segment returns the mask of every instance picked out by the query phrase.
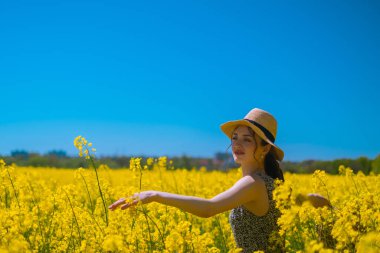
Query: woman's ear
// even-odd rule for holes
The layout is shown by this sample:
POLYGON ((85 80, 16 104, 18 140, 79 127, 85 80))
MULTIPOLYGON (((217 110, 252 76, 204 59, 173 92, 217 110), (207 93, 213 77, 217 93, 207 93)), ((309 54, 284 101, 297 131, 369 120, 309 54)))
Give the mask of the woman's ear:
POLYGON ((267 155, 269 152, 272 146, 271 145, 267 143, 264 147, 263 145, 263 151, 264 155, 267 155))

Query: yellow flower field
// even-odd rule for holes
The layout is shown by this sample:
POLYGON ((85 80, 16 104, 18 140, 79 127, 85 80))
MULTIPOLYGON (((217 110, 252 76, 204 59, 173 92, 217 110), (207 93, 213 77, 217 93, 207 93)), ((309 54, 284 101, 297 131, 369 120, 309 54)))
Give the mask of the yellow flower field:
MULTIPOLYGON (((131 159, 130 168, 118 169, 109 169, 105 164, 95 169, 63 169, 20 167, 0 162, 0 252, 240 252, 235 247, 233 238, 228 221, 228 212, 209 218, 200 218, 175 208, 153 203, 138 206, 132 209, 109 212, 103 208, 121 197, 129 196, 141 190, 157 190, 209 198, 231 187, 241 175, 240 169, 232 169, 228 172, 208 171, 204 168, 200 170, 174 169, 169 161, 164 157, 156 160, 150 159, 144 161, 138 158, 131 159)), ((380 252, 380 178, 376 175, 353 174, 351 169, 340 166, 341 175, 327 175, 322 171, 317 171, 312 175, 285 174, 285 183, 278 185, 273 194, 282 213, 279 222, 281 230, 273 238, 275 245, 289 252, 380 252), (304 195, 311 192, 319 193, 329 198, 334 208, 314 208, 304 199, 304 195)))

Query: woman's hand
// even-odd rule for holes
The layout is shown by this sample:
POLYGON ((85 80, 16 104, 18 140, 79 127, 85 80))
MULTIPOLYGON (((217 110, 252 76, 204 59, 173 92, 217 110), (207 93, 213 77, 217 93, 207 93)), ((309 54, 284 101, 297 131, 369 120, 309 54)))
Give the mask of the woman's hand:
POLYGON ((319 194, 313 193, 309 193, 307 196, 307 198, 309 201, 315 208, 322 207, 326 206, 331 207, 331 205, 330 201, 321 195, 319 194))
POLYGON ((122 210, 129 208, 129 207, 137 205, 140 200, 142 204, 146 204, 152 202, 153 202, 156 196, 157 195, 155 191, 146 191, 134 194, 130 197, 125 198, 121 198, 109 206, 108 208, 112 211, 116 210, 119 206, 120 206, 121 211, 122 210))

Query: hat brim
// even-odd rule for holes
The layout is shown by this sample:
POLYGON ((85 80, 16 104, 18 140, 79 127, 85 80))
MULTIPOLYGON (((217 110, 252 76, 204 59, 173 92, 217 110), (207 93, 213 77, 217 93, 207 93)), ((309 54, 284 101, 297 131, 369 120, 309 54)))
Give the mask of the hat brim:
POLYGON ((231 140, 233 131, 235 130, 237 126, 239 126, 243 125, 249 127, 264 140, 269 143, 272 147, 270 151, 275 157, 278 161, 282 161, 284 157, 284 152, 277 146, 271 141, 266 137, 262 130, 246 120, 236 120, 234 121, 229 121, 225 123, 220 126, 222 131, 223 131, 231 140))

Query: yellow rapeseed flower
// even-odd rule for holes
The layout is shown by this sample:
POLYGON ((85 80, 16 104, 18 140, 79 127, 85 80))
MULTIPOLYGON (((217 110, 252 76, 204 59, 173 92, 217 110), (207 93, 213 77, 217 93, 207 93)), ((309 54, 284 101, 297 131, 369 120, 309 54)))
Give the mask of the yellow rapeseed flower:
MULTIPOLYGON (((181 194, 209 198, 229 188, 241 177, 241 171, 233 168, 227 172, 200 170, 158 170, 158 158, 146 172, 139 158, 132 158, 130 163, 139 173, 124 169, 113 170, 101 165, 97 171, 80 169, 75 171, 69 170, 45 168, 28 168, 16 166, 8 166, 0 160, 0 252, 37 252, 44 248, 52 252, 171 252, 239 252, 235 244, 228 218, 229 212, 205 219, 184 212, 176 208, 159 204, 154 202, 146 205, 139 204, 124 211, 108 212, 108 223, 103 203, 111 203, 121 196, 129 196, 140 191, 140 180, 136 181, 135 174, 144 173, 142 180, 144 189, 154 189, 181 194)), ((334 207, 313 208, 308 201, 298 197, 309 193, 316 178, 310 175, 300 175, 285 173, 285 182, 276 185, 273 196, 282 214, 278 221, 279 233, 274 233, 271 239, 271 246, 276 245, 273 249, 281 249, 286 252, 378 252, 379 243, 380 205, 380 181, 378 175, 353 174, 348 170, 349 177, 321 173, 323 180, 318 183, 321 189, 326 188, 331 194, 331 201, 334 207)), ((74 141, 85 156, 86 147, 81 136, 74 141)))

